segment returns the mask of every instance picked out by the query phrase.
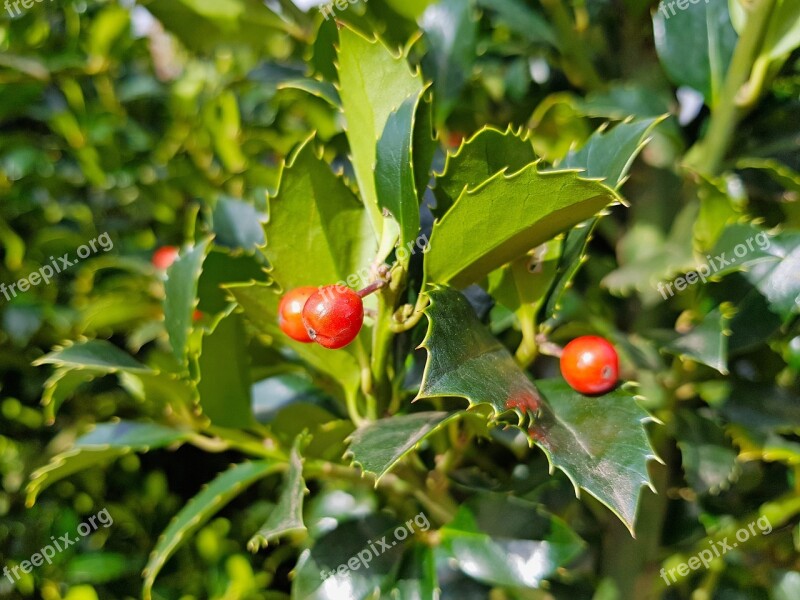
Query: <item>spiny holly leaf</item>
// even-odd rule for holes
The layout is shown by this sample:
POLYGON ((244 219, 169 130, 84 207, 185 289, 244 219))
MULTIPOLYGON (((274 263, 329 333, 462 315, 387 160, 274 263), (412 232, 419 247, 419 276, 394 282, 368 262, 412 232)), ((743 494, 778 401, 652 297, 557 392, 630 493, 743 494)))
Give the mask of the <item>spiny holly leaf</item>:
POLYGON ((281 300, 279 290, 266 284, 252 283, 226 286, 226 288, 235 298, 244 311, 247 318, 262 334, 291 349, 304 361, 316 370, 329 376, 340 383, 347 394, 354 394, 360 384, 360 368, 351 345, 339 351, 332 352, 316 344, 305 344, 292 340, 281 331, 278 325, 278 305, 281 300))
POLYGON ((455 202, 465 189, 474 188, 503 170, 513 174, 537 160, 531 141, 522 131, 516 132, 510 127, 504 132, 487 126, 478 132, 467 141, 462 144, 455 154, 448 154, 443 172, 436 175, 436 183, 434 191, 438 204, 433 211, 436 216, 441 218, 455 202))
POLYGON ((560 468, 572 482, 577 494, 582 488, 603 503, 618 516, 633 534, 636 509, 642 485, 652 486, 647 470, 648 460, 657 458, 649 442, 643 424, 652 419, 636 402, 633 396, 621 388, 599 397, 587 397, 573 390, 562 380, 541 380, 536 383, 544 399, 538 417, 529 431, 534 443, 545 451, 552 468, 560 468))
POLYGON ((95 429, 77 440, 71 449, 57 455, 45 466, 33 472, 26 490, 26 503, 29 507, 34 504, 39 493, 54 483, 87 468, 105 464, 125 454, 132 452, 146 452, 152 449, 161 448, 188 439, 189 433, 155 424, 121 421, 98 425, 95 429))
POLYGON ((211 248, 211 239, 207 238, 196 245, 184 249, 179 257, 167 271, 167 278, 165 282, 165 294, 164 309, 165 323, 174 355, 182 365, 186 366, 188 362, 189 336, 192 326, 193 312, 197 305, 198 284, 205 259, 211 248))
POLYGON ((93 380, 97 377, 97 373, 87 370, 77 370, 67 367, 60 367, 48 378, 44 385, 41 401, 48 424, 52 424, 55 420, 55 416, 63 402, 75 394, 80 386, 93 380))
POLYGON ((269 542, 288 534, 305 532, 306 528, 303 518, 303 496, 308 493, 303 476, 303 462, 300 453, 302 447, 309 441, 306 436, 301 434, 295 441, 289 459, 289 467, 285 477, 282 490, 277 504, 272 510, 267 520, 248 543, 248 549, 252 552, 256 552, 261 548, 266 548, 269 542))
POLYGON ((159 538, 157 545, 151 554, 143 573, 145 578, 143 592, 144 600, 150 600, 155 579, 163 566, 181 544, 235 497, 256 481, 285 468, 284 463, 265 460, 240 463, 220 475, 188 502, 174 518, 159 538))
POLYGON ((375 232, 378 238, 383 230, 383 221, 375 181, 376 143, 381 137, 391 114, 408 98, 418 96, 424 85, 420 72, 412 73, 404 56, 395 57, 379 40, 369 40, 345 26, 339 33, 338 67, 340 96, 347 125, 346 132, 351 151, 353 164, 361 195, 370 217, 375 232))
POLYGON ((459 566, 466 575, 488 584, 539 589, 542 580, 553 576, 559 568, 567 564, 581 553, 585 545, 579 536, 561 520, 543 511, 536 505, 521 499, 505 496, 483 494, 473 498, 460 508, 453 521, 440 530, 443 549, 459 566))
POLYGON ((557 269, 553 284, 548 294, 545 311, 546 318, 553 316, 560 307, 560 303, 566 291, 570 286, 574 278, 585 260, 586 249, 599 219, 594 218, 588 220, 572 229, 565 237, 562 243, 557 269))
POLYGON ((419 204, 426 185, 435 147, 431 134, 430 108, 422 99, 424 91, 415 96, 409 96, 398 109, 390 114, 377 146, 377 163, 375 169, 375 183, 379 206, 389 212, 400 225, 400 237, 402 246, 416 238, 420 228, 420 213, 419 204))
POLYGON ((251 407, 249 356, 242 317, 238 314, 232 314, 222 318, 212 332, 204 336, 202 344, 202 351, 198 357, 199 379, 197 387, 199 394, 199 402, 205 416, 209 418, 214 425, 232 428, 246 428, 252 426, 254 422, 251 407))
POLYGON ((655 127, 668 116, 664 115, 660 117, 644 119, 636 121, 631 120, 618 124, 608 131, 605 125, 596 131, 579 150, 570 152, 558 165, 558 169, 583 168, 585 177, 602 179, 606 184, 618 190, 625 181, 629 170, 635 159, 647 143, 649 136, 655 127))
POLYGON ((153 372, 152 370, 112 344, 104 340, 86 340, 73 343, 69 343, 36 360, 33 364, 37 366, 47 364, 52 364, 62 369, 81 370, 97 374, 109 374, 123 371, 143 373, 153 372))
POLYGON ((464 287, 479 280, 490 272, 591 217, 619 198, 615 191, 599 182, 583 179, 575 171, 539 172, 535 163, 514 174, 498 173, 474 189, 467 189, 439 222, 435 222, 430 240, 430 249, 425 258, 426 281, 433 283, 449 283, 455 287, 464 287))
POLYGON ((736 169, 756 169, 765 171, 773 180, 788 191, 792 191, 796 193, 800 193, 800 173, 792 169, 779 161, 773 159, 751 158, 743 158, 736 162, 736 169))
POLYGON ((432 78, 437 100, 436 107, 436 119, 437 126, 444 123, 458 101, 464 87, 471 74, 472 66, 478 54, 476 47, 478 39, 478 20, 473 2, 461 0, 440 0, 425 11, 421 22, 428 48, 428 53, 423 60, 426 67, 426 73, 432 78))
POLYGON ((681 452, 683 469, 688 483, 697 493, 718 493, 729 486, 739 472, 736 460, 737 453, 726 438, 723 429, 711 419, 694 411, 681 410, 676 413, 677 437, 677 444, 681 452))
POLYGON ((427 334, 421 346, 427 350, 428 356, 418 398, 457 396, 466 398, 471 406, 486 404, 492 407, 493 417, 512 410, 519 414, 521 422, 525 414, 534 414, 538 410, 541 398, 530 379, 517 365, 509 352, 478 320, 472 308, 462 294, 446 286, 438 286, 426 292, 431 301, 425 312, 429 322, 427 334))
POLYGON ((389 471, 407 454, 428 436, 444 427, 447 423, 459 418, 464 413, 422 412, 399 416, 394 416, 369 423, 358 428, 349 438, 350 445, 347 454, 351 456, 353 464, 359 464, 364 472, 373 474, 378 480, 389 471))
POLYGON ((728 339, 731 333, 728 327, 731 318, 735 311, 734 307, 729 304, 725 303, 708 313, 698 325, 688 332, 679 334, 669 343, 664 346, 664 350, 672 354, 676 354, 682 358, 688 358, 711 367, 715 369, 725 376, 728 372, 728 339))
POLYGON ((303 91, 324 100, 335 108, 341 108, 341 99, 337 90, 334 84, 327 81, 322 81, 310 78, 302 78, 283 82, 278 85, 278 89, 294 89, 303 91))
POLYGON ((730 19, 727 0, 711 0, 692 6, 690 10, 676 10, 664 2, 653 14, 653 24, 656 50, 660 61, 668 77, 676 86, 687 85, 701 92, 710 108, 715 106, 737 41, 737 36, 730 19))
POLYGON ((350 275, 367 272, 376 254, 377 246, 364 208, 341 178, 337 177, 326 162, 315 155, 312 140, 308 140, 299 148, 291 162, 284 168, 278 193, 270 202, 269 222, 266 226, 266 246, 263 251, 272 266, 271 276, 286 290, 305 285, 324 285, 346 280, 350 275))

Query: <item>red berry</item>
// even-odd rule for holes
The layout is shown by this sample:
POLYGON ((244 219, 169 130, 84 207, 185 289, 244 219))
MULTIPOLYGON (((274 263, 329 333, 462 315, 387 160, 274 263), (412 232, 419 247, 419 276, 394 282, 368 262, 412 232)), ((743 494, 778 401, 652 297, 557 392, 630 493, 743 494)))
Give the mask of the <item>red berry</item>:
POLYGON ((174 246, 164 246, 157 249, 152 256, 152 263, 156 269, 163 271, 166 270, 175 262, 179 255, 179 249, 174 246))
POLYGON ((311 339, 326 348, 337 349, 344 347, 354 340, 363 325, 364 312, 362 299, 359 294, 346 286, 338 285, 331 285, 322 288, 309 298, 305 305, 302 315, 305 326, 311 339))
POLYGON ((601 394, 609 391, 617 385, 619 368, 617 352, 611 344, 603 338, 596 336, 583 336, 573 340, 565 346, 560 361, 561 372, 564 378, 571 387, 582 394, 601 394))
POLYGON ((203 316, 204 316, 202 311, 196 309, 193 312, 193 314, 192 318, 195 323, 201 320, 202 320, 203 316))
POLYGON ((309 335, 303 323, 302 314, 303 308, 309 298, 318 291, 317 287, 306 286, 293 289, 284 295, 280 302, 278 310, 279 320, 279 326, 286 335, 295 340, 304 343, 311 343, 313 340, 309 335))

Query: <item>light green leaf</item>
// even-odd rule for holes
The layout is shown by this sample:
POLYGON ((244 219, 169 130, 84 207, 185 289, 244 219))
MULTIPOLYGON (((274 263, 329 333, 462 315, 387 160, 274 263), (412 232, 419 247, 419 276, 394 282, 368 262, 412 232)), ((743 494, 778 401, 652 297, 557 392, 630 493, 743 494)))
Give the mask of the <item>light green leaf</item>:
POLYGON ((596 131, 579 150, 570 152, 558 165, 558 169, 577 168, 584 169, 586 178, 601 179, 610 187, 618 190, 625 181, 629 170, 635 159, 647 143, 654 128, 668 116, 659 117, 635 121, 631 120, 618 124, 608 131, 604 126, 596 131))
POLYGON ((437 200, 437 205, 433 212, 437 217, 441 217, 448 211, 465 189, 473 189, 496 174, 504 170, 510 173, 514 173, 537 160, 530 138, 520 132, 515 132, 509 127, 505 132, 489 127, 485 127, 461 145, 455 154, 448 154, 443 172, 436 175, 434 193, 437 200))
POLYGON ((69 367, 60 367, 48 378, 44 385, 41 401, 48 424, 52 424, 55 420, 55 416, 63 402, 72 397, 80 386, 91 381, 99 375, 87 369, 76 370, 69 367))
POLYGON ((285 468, 284 464, 271 461, 249 461, 236 465, 220 475, 188 502, 174 518, 159 538, 157 545, 151 554, 143 573, 145 579, 143 593, 145 600, 150 600, 152 596, 152 588, 156 577, 166 562, 183 542, 229 502, 256 481, 285 468))
POLYGON ((539 415, 529 431, 534 443, 544 451, 553 469, 560 468, 572 482, 577 494, 581 488, 599 500, 618 516, 633 535, 636 510, 642 486, 652 486, 647 469, 648 460, 656 458, 644 428, 644 422, 652 419, 636 402, 632 394, 619 389, 598 397, 587 397, 575 391, 563 380, 538 380, 537 385, 544 399, 539 415))
POLYGON ((26 488, 26 505, 32 506, 41 492, 54 483, 88 468, 106 464, 123 455, 132 452, 146 452, 152 449, 161 448, 177 442, 185 441, 189 436, 187 432, 165 427, 157 424, 120 421, 98 425, 94 430, 77 440, 72 448, 52 458, 47 465, 33 472, 26 488))
POLYGON ((278 502, 266 521, 248 543, 248 549, 252 552, 256 552, 261 548, 266 548, 269 542, 274 541, 285 535, 305 532, 306 528, 303 518, 303 496, 308 493, 303 476, 303 462, 300 453, 301 448, 307 441, 302 434, 296 439, 289 458, 289 468, 286 474, 278 502))
POLYGON ((377 245, 369 224, 367 213, 343 180, 335 175, 328 164, 314 153, 313 144, 310 139, 300 147, 289 165, 284 168, 278 193, 270 202, 269 222, 266 226, 266 246, 263 250, 272 267, 271 275, 286 290, 305 285, 319 286, 346 280, 349 275, 368 272, 377 250, 377 245))
POLYGON ((294 89, 303 91, 324 100, 335 108, 341 108, 341 99, 335 85, 327 81, 322 81, 310 78, 304 78, 302 79, 295 79, 283 82, 278 85, 278 89, 294 89))
POLYGON ((187 366, 189 335, 192 328, 192 319, 194 310, 197 305, 198 283, 206 256, 210 250, 211 242, 210 238, 194 246, 190 246, 182 251, 180 256, 167 271, 167 278, 165 282, 165 298, 164 305, 165 323, 174 355, 182 365, 187 366))
POLYGON ((561 245, 559 241, 552 240, 539 247, 530 255, 526 255, 495 271, 489 275, 487 291, 493 298, 512 311, 517 311, 521 306, 529 305, 535 313, 543 302, 557 272, 557 267, 561 245))
POLYGON ((149 368, 136 360, 128 354, 105 340, 87 340, 68 344, 34 361, 35 366, 50 364, 62 369, 83 370, 98 374, 109 374, 123 371, 141 373, 153 372, 149 368))
POLYGON ((426 398, 456 396, 466 398, 471 406, 486 404, 492 407, 493 417, 514 410, 519 414, 521 422, 526 413, 530 416, 538 411, 541 398, 530 379, 517 365, 509 352, 478 320, 472 308, 462 294, 450 288, 438 286, 427 293, 431 301, 425 312, 429 322, 427 334, 422 344, 428 355, 418 398, 426 398))
POLYGON ((584 179, 573 171, 539 172, 535 163, 514 174, 498 173, 474 189, 464 191, 449 211, 434 225, 430 241, 430 249, 425 258, 426 281, 433 283, 449 283, 455 287, 464 287, 479 280, 490 272, 591 217, 613 202, 619 201, 619 196, 610 188, 598 182, 584 179))
POLYGON ((351 456, 353 464, 358 464, 364 472, 372 474, 378 480, 395 466, 403 457, 414 449, 424 439, 442 428, 449 422, 461 417, 464 413, 422 412, 382 419, 361 426, 349 438, 350 445, 347 454, 351 456))
POLYGON ((668 77, 677 86, 686 85, 702 93, 707 103, 712 109, 717 103, 722 86, 738 37, 732 26, 728 10, 728 0, 710 0, 691 5, 684 10, 677 10, 664 1, 653 15, 655 45, 660 61, 668 77))
POLYGON ((390 115, 409 97, 415 97, 423 90, 422 74, 412 73, 404 56, 395 57, 383 44, 376 40, 371 41, 345 26, 340 31, 338 58, 339 88, 344 113, 347 124, 346 132, 352 156, 352 160, 361 195, 370 217, 377 238, 383 232, 383 221, 375 183, 376 145, 384 130, 390 115))
POLYGON ((234 313, 223 318, 211 333, 203 336, 202 351, 198 357, 199 381, 197 386, 199 394, 199 402, 204 414, 216 426, 240 429, 252 426, 254 422, 251 408, 249 351, 241 315, 234 313))

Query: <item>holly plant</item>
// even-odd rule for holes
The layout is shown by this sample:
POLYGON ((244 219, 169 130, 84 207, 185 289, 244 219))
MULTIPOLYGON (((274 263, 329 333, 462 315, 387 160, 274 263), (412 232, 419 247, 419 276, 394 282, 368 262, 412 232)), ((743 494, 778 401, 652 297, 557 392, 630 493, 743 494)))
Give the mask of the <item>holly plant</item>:
MULTIPOLYGON (((314 24, 288 7, 264 25, 308 41, 308 71, 281 78, 280 92, 332 117, 327 128, 313 128, 282 142, 274 177, 251 181, 243 174, 248 145, 211 145, 210 155, 235 176, 225 192, 186 214, 180 243, 160 249, 140 274, 164 311, 135 330, 139 344, 120 336, 77 335, 36 360, 50 369, 42 400, 51 422, 72 397, 110 382, 134 401, 69 441, 29 478, 27 505, 81 470, 114 464, 132 454, 162 456, 194 446, 186 471, 214 455, 229 463, 174 512, 143 566, 143 598, 170 598, 180 550, 224 510, 244 513, 236 534, 268 575, 262 587, 288 577, 293 599, 344 600, 375 598, 541 598, 531 590, 570 590, 565 597, 591 597, 578 581, 597 552, 651 560, 667 512, 668 468, 680 449, 691 496, 727 488, 747 460, 783 461, 780 447, 796 444, 797 411, 778 397, 798 397, 789 369, 771 383, 776 411, 768 416, 744 364, 732 380, 730 357, 769 345, 775 364, 793 327, 797 334, 798 221, 780 229, 745 206, 724 170, 757 171, 797 191, 797 174, 764 157, 724 164, 733 129, 727 100, 745 81, 731 81, 755 62, 749 107, 776 77, 791 48, 752 50, 765 39, 750 30, 770 15, 736 13, 733 23, 740 31, 728 79, 719 87, 726 70, 690 74, 679 65, 682 36, 704 35, 705 50, 727 64, 737 38, 725 12, 725 36, 711 39, 717 16, 687 34, 678 25, 688 15, 653 16, 658 55, 670 80, 693 87, 712 110, 707 132, 668 178, 650 164, 637 181, 628 178, 643 156, 679 156, 683 135, 667 101, 599 81, 576 40, 562 31, 574 16, 557 2, 541 0, 548 18, 518 2, 455 2, 442 0, 420 16, 425 38, 400 28, 371 31, 368 11, 314 24), (512 56, 518 33, 548 49, 575 92, 549 96, 525 125, 474 123, 459 97, 487 107, 493 101, 490 59, 480 63, 483 91, 465 90, 481 38, 495 56, 512 56), (734 256, 743 242, 760 234, 772 241, 700 282, 696 257, 734 256), (651 310, 660 300, 654 284, 691 272, 698 285, 673 301, 680 316, 651 310), (487 21, 501 23, 494 38, 484 35, 487 21), (659 204, 668 210, 641 216, 659 204)), ((235 125, 236 89, 214 106, 220 138, 235 125)), ((776 529, 800 508, 777 499, 769 514, 776 529)), ((734 522, 708 520, 706 533, 695 529, 685 551, 734 522)), ((623 597, 634 597, 621 565, 609 579, 623 597)), ((720 12, 720 2, 705 3, 690 10, 720 12)), ((167 9, 151 3, 154 14, 171 24, 167 9)), ((777 47, 791 32, 769 29, 777 47)), ((656 568, 648 571, 650 586, 662 586, 656 568)), ((513 94, 513 75, 505 74, 506 94, 513 94)), ((541 68, 533 57, 523 73, 541 68)), ((254 102, 246 88, 238 102, 254 102)))

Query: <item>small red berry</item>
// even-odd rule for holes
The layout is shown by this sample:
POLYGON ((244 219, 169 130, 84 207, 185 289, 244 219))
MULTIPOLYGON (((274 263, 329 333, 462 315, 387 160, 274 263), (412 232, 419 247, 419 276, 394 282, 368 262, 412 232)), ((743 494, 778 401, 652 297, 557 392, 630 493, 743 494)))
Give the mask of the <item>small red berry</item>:
POLYGON ((313 340, 309 335, 303 323, 302 314, 303 308, 309 298, 318 291, 317 287, 306 286, 293 289, 284 295, 280 302, 278 310, 280 328, 286 335, 295 340, 304 343, 311 343, 313 340))
POLYGON ((179 256, 179 249, 174 246, 164 246, 157 249, 152 256, 152 263, 156 269, 163 271, 167 270, 177 259, 179 256))
POLYGON ((331 285, 322 288, 308 299, 302 313, 303 321, 311 339, 326 348, 337 349, 344 347, 354 340, 363 325, 364 313, 362 297, 356 292, 346 286, 338 285, 331 285))
POLYGON ((193 313, 192 319, 194 323, 201 321, 203 317, 204 316, 202 311, 195 309, 193 313))
POLYGON ((578 392, 591 395, 605 393, 614 388, 618 381, 619 365, 617 352, 611 344, 603 338, 596 336, 583 336, 573 340, 564 347, 560 362, 561 373, 569 385, 578 392))

